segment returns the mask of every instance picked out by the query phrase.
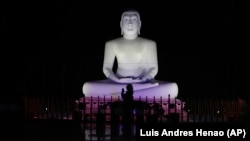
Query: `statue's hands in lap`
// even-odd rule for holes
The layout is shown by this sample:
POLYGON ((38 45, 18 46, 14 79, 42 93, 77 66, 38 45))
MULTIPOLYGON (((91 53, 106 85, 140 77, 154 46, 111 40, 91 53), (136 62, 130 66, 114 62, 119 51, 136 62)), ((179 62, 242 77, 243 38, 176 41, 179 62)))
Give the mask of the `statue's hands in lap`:
POLYGON ((150 82, 154 79, 153 78, 149 76, 145 76, 141 78, 140 78, 124 77, 126 78, 118 78, 114 80, 114 79, 112 80, 118 83, 145 83, 150 82))
POLYGON ((148 75, 144 75, 140 80, 142 81, 140 82, 149 82, 153 80, 152 76, 148 75))
POLYGON ((118 77, 114 75, 110 75, 109 79, 117 83, 143 83, 148 82, 152 80, 154 80, 149 76, 145 76, 141 78, 136 77, 138 78, 128 77, 118 78, 118 77))
POLYGON ((119 83, 135 83, 142 82, 142 80, 138 78, 120 78, 119 81, 119 83))

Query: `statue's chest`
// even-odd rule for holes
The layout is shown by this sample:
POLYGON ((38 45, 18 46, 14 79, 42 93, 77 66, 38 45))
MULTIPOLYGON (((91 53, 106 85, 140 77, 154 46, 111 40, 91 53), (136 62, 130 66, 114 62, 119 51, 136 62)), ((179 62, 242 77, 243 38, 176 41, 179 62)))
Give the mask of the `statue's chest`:
POLYGON ((146 54, 146 52, 145 47, 141 46, 122 46, 116 49, 118 50, 115 51, 117 58, 121 61, 130 62, 134 62, 141 61, 144 57, 146 54))

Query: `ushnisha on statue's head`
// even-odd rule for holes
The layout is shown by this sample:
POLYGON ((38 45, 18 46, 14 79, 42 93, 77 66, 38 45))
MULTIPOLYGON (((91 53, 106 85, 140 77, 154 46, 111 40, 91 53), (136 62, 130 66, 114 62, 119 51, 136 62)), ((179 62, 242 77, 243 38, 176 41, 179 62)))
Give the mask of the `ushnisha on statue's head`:
POLYGON ((121 18, 120 24, 121 30, 121 35, 126 36, 124 37, 128 36, 128 38, 139 35, 140 34, 141 24, 140 15, 138 11, 134 10, 128 10, 124 12, 123 11, 121 18))

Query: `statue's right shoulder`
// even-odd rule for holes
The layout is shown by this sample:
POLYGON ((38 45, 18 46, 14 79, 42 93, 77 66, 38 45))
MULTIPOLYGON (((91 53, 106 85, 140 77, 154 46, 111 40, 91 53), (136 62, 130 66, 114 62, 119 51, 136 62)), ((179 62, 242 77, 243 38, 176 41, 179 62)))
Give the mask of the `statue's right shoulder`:
POLYGON ((106 42, 107 43, 118 43, 122 41, 124 39, 121 37, 119 38, 112 39, 106 42))
POLYGON ((106 41, 105 45, 108 46, 112 46, 117 44, 121 44, 120 43, 122 40, 122 38, 116 38, 108 41, 106 41))

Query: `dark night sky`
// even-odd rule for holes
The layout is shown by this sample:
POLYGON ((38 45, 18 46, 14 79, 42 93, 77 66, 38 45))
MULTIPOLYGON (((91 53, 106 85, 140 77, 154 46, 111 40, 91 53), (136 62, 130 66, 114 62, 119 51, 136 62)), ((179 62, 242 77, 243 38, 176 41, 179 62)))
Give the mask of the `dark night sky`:
POLYGON ((188 2, 175 2, 155 3, 151 2, 134 4, 129 2, 123 3, 94 2, 88 4, 83 1, 76 0, 69 3, 61 1, 47 3, 31 2, 23 1, 15 4, 6 2, 6 6, 2 5, 1 12, 1 32, 4 36, 1 50, 1 81, 4 83, 2 95, 14 96, 27 95, 65 95, 80 96, 82 84, 86 81, 102 79, 106 79, 102 73, 102 65, 105 40, 106 41, 120 36, 120 31, 119 24, 122 11, 129 8, 137 9, 141 14, 142 25, 141 36, 155 40, 158 46, 159 72, 156 79, 177 82, 180 89, 180 96, 186 97, 195 95, 214 96, 233 96, 238 95, 242 96, 246 86, 243 82, 246 76, 246 71, 245 66, 247 57, 241 51, 241 46, 238 41, 241 33, 241 24, 240 16, 242 12, 237 3, 233 1, 221 2, 212 2, 208 3, 204 2, 194 3, 188 2))

